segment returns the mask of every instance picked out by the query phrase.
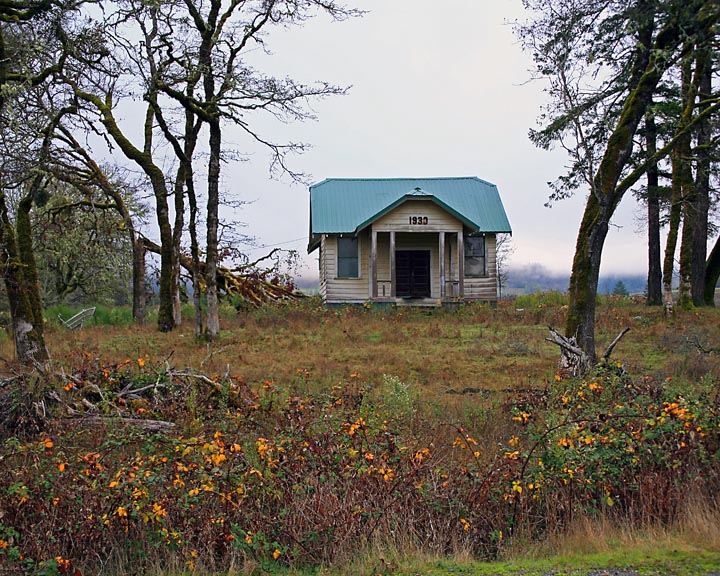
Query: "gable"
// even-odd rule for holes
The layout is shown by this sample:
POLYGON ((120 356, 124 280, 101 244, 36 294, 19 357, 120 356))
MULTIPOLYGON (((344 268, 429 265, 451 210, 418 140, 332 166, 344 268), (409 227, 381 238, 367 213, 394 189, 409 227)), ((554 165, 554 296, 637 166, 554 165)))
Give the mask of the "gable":
POLYGON ((412 197, 405 199, 391 209, 386 211, 372 222, 373 229, 379 232, 392 231, 401 232, 405 231, 414 232, 461 232, 465 223, 436 202, 429 198, 416 199, 412 197))
POLYGON ((312 251, 317 247, 320 234, 355 234, 406 201, 420 198, 433 202, 455 217, 474 232, 512 232, 496 186, 475 177, 453 178, 381 179, 327 179, 310 187, 310 241, 308 250, 312 251))

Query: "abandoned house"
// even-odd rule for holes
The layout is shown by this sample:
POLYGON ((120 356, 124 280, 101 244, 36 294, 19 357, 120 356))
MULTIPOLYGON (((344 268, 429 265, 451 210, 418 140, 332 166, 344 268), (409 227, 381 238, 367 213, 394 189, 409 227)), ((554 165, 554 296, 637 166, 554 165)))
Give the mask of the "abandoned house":
POLYGON ((310 232, 308 253, 319 249, 319 271, 320 293, 325 304, 363 303, 368 302, 417 305, 440 305, 444 303, 468 301, 495 301, 498 297, 498 281, 496 259, 496 238, 498 233, 511 233, 511 228, 496 186, 476 177, 451 177, 445 178, 389 179, 327 179, 310 187, 310 232))

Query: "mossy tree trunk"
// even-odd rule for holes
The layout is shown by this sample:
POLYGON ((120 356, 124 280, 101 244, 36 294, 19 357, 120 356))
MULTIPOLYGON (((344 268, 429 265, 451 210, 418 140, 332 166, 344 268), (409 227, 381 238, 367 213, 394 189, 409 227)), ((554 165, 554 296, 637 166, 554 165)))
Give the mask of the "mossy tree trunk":
POLYGON ((677 247, 682 213, 682 199, 680 186, 678 181, 673 178, 672 187, 670 211, 668 222, 668 231, 665 248, 663 264, 663 295, 662 300, 666 310, 670 310, 674 305, 674 298, 672 290, 672 284, 674 271, 675 255, 677 247))
MULTIPOLYGON (((593 176, 591 190, 585 209, 578 234, 569 288, 569 305, 565 331, 568 337, 575 336, 579 345, 593 362, 596 358, 595 341, 595 311, 600 264, 611 217, 624 194, 641 175, 634 172, 634 179, 621 179, 633 148, 633 140, 640 122, 646 113, 654 91, 664 71, 663 62, 658 61, 656 54, 646 48, 652 44, 653 20, 649 17, 640 26, 627 96, 614 129, 609 137, 597 170, 593 176)), ((677 31, 670 29, 663 29, 658 36, 655 48, 673 44, 677 31)))
POLYGON ((144 324, 146 320, 146 308, 147 304, 145 274, 146 276, 145 246, 141 238, 134 234, 133 236, 133 317, 137 323, 144 324))
MULTIPOLYGON (((672 174, 674 197, 681 199, 682 213, 682 231, 680 235, 680 248, 679 271, 678 305, 684 308, 691 306, 691 268, 693 256, 693 232, 699 216, 696 211, 697 200, 691 165, 692 158, 691 139, 691 134, 687 131, 679 140, 672 154, 672 174)), ((685 45, 685 51, 687 55, 683 60, 681 66, 681 103, 682 111, 678 126, 678 131, 684 131, 694 115, 697 85, 693 78, 692 56, 694 45, 685 45)))
POLYGON ((602 154, 601 159, 592 179, 591 189, 579 231, 569 289, 569 307, 565 331, 568 337, 577 335, 577 342, 591 359, 595 359, 595 302, 601 257, 610 219, 626 191, 635 184, 643 171, 628 170, 638 126, 648 108, 661 77, 673 63, 666 55, 677 53, 689 29, 706 30, 713 28, 720 17, 720 11, 716 1, 692 2, 676 15, 667 19, 662 29, 653 37, 654 25, 650 5, 639 3, 638 34, 633 62, 628 74, 627 96, 602 154))
MULTIPOLYGON (((5 194, 5 166, 0 168, 0 246, 3 252, 0 266, 10 307, 12 327, 17 359, 24 364, 48 361, 49 353, 44 340, 42 305, 32 244, 32 238, 29 212, 32 206, 32 188, 19 204, 14 225, 10 215, 5 194)), ((30 21, 49 9, 50 4, 34 6, 18 3, 0 6, 0 31, 0 112, 4 111, 10 86, 25 83, 30 85, 44 81, 45 75, 60 65, 54 64, 34 77, 12 71, 13 60, 6 51, 4 21, 30 21)), ((0 129, 7 129, 3 124, 0 129)))
POLYGON ((188 203, 190 211, 188 227, 189 231, 192 266, 190 271, 192 279, 195 335, 198 339, 202 336, 203 330, 203 317, 201 301, 201 265, 199 243, 197 232, 198 209, 197 198, 192 180, 190 180, 187 187, 188 197, 188 203))
POLYGON ((685 46, 685 55, 681 67, 681 95, 682 111, 677 130, 683 133, 672 155, 674 198, 682 198, 682 217, 683 221, 680 254, 680 280, 678 302, 682 307, 704 306, 705 269, 707 252, 708 218, 710 203, 710 172, 711 118, 706 112, 710 109, 712 57, 701 32, 696 41, 685 46), (694 125, 697 147, 692 149, 692 135, 688 127, 694 125), (693 176, 693 163, 696 168, 693 176))
MULTIPOLYGON (((222 4, 222 0, 210 0, 206 21, 197 27, 202 36, 198 56, 198 62, 202 71, 202 78, 204 93, 204 119, 209 129, 209 151, 207 185, 206 236, 206 267, 204 276, 206 291, 206 318, 205 335, 210 340, 216 339, 219 333, 219 309, 217 279, 217 270, 219 254, 218 243, 221 155, 222 139, 220 110, 218 107, 216 82, 227 82, 228 78, 220 74, 213 59, 213 54, 217 49, 217 33, 224 24, 219 19, 222 4)), ((238 47, 231 51, 228 62, 232 63, 237 55, 238 47)))
MULTIPOLYGON (((174 209, 175 215, 172 238, 173 248, 174 253, 179 254, 181 250, 181 244, 184 227, 184 209, 185 171, 184 164, 181 162, 178 168, 174 188, 174 209)), ((172 279, 172 294, 173 322, 176 327, 180 326, 182 322, 181 302, 180 291, 180 276, 181 268, 178 257, 173 260, 172 279)))
POLYGON ((569 303, 566 324, 566 337, 575 337, 578 344, 585 352, 592 363, 595 359, 595 316, 598 280, 603 245, 607 235, 609 222, 607 207, 601 206, 595 195, 591 195, 588 199, 578 235, 569 288, 569 303))
POLYGON ((113 113, 112 98, 109 96, 104 100, 75 86, 75 94, 82 100, 94 106, 100 115, 102 123, 110 136, 127 158, 135 162, 143 171, 149 180, 155 200, 155 211, 161 244, 159 294, 158 329, 163 332, 171 331, 175 326, 173 307, 173 271, 177 253, 174 248, 172 227, 170 221, 168 199, 170 195, 163 170, 153 161, 153 130, 155 119, 153 107, 150 103, 146 111, 144 126, 144 139, 143 150, 136 147, 121 130, 113 113))
POLYGON ((16 225, 14 227, 9 214, 4 192, 0 192, 0 237, 4 254, 2 265, 3 276, 10 307, 12 326, 17 359, 24 364, 48 361, 49 355, 44 339, 42 305, 32 244, 29 211, 32 204, 32 197, 25 197, 20 203, 16 217, 16 225))
POLYGON ((133 317, 136 322, 144 324, 146 320, 146 308, 147 302, 145 274, 146 276, 145 247, 143 240, 138 233, 126 201, 118 187, 112 183, 105 172, 69 129, 59 123, 57 129, 61 137, 72 152, 74 158, 79 161, 77 168, 73 170, 49 168, 56 178, 74 187, 84 193, 90 203, 94 193, 89 185, 94 184, 104 193, 111 202, 109 207, 117 212, 121 219, 121 226, 127 233, 132 249, 132 259, 133 273, 132 277, 133 307, 133 317))
POLYGON ((219 333, 219 308, 217 282, 218 248, 219 204, 219 193, 221 132, 219 114, 209 123, 210 133, 210 156, 208 170, 207 232, 207 250, 206 254, 207 262, 205 276, 207 306, 206 319, 206 334, 209 340, 215 340, 219 333))

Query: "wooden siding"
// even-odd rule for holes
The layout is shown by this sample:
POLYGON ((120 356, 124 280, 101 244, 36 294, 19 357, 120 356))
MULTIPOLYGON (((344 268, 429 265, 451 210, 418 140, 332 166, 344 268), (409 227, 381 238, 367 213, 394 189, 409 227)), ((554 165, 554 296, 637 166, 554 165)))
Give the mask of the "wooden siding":
POLYGON ((393 230, 397 232, 417 232, 421 233, 430 232, 457 232, 462 230, 462 223, 434 202, 428 199, 424 200, 408 200, 389 213, 380 218, 371 225, 373 229, 380 232, 393 230), (410 217, 427 217, 427 224, 411 224, 410 217))
POLYGON ((486 234, 486 266, 487 276, 483 277, 465 277, 464 288, 464 296, 465 300, 478 300, 497 301, 497 275, 496 252, 496 236, 493 234, 486 234))
POLYGON ((359 234, 359 278, 337 278, 337 236, 328 235, 325 239, 325 252, 324 261, 325 265, 326 289, 323 299, 329 303, 340 303, 344 302, 353 303, 365 302, 369 296, 369 263, 370 245, 369 234, 365 231, 359 234))

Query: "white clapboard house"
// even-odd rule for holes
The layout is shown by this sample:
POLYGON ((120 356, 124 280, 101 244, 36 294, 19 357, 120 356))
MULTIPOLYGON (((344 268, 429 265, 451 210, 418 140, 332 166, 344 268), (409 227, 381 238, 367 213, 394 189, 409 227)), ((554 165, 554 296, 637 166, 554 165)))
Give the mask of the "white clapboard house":
POLYGON ((337 304, 373 302, 394 304, 439 305, 452 302, 498 300, 496 253, 496 236, 500 233, 511 233, 511 228, 496 186, 476 177, 450 177, 445 178, 349 179, 327 179, 310 187, 310 235, 308 253, 319 250, 320 294, 326 304, 337 304))

